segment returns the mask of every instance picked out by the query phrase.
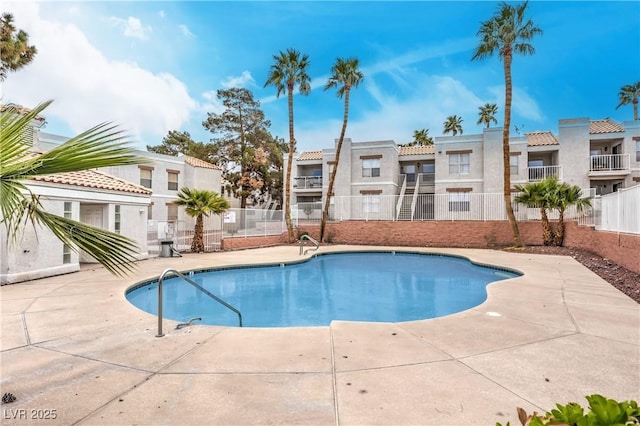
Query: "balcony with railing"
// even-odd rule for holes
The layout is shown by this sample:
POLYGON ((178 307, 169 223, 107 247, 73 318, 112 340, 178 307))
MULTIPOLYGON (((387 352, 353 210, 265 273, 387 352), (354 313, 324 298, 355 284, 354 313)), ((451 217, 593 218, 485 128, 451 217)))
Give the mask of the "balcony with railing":
POLYGON ((322 191, 322 176, 299 176, 293 178, 293 184, 294 190, 311 190, 322 191))
POLYGON ((550 166, 543 166, 527 167, 528 181, 531 182, 535 182, 543 180, 550 177, 556 177, 560 182, 563 178, 562 173, 562 166, 558 165, 554 165, 550 166))
POLYGON ((590 165, 589 176, 609 176, 626 175, 630 173, 630 154, 613 154, 609 155, 590 155, 590 165))

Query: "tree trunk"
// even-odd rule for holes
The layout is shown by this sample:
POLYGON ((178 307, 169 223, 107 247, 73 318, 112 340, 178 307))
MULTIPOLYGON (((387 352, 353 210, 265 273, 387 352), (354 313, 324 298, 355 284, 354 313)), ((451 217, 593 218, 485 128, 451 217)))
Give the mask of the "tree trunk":
POLYGON ((636 121, 639 119, 638 114, 638 99, 636 98, 632 100, 633 105, 634 117, 634 121, 636 121))
POLYGON ((511 202, 510 156, 509 141, 511 114, 512 92, 511 67, 512 55, 510 46, 505 48, 507 50, 504 55, 505 91, 505 114, 503 132, 503 189, 505 206, 508 219, 511 226, 514 242, 516 247, 523 247, 524 244, 519 232, 518 225, 516 221, 511 202))
POLYGON ((349 99, 350 87, 345 84, 344 93, 345 99, 343 119, 343 123, 338 143, 336 149, 334 168, 330 176, 329 184, 322 217, 320 231, 320 241, 324 241, 324 236, 330 204, 331 197, 333 193, 333 189, 336 175, 338 169, 340 154, 347 126, 348 118, 349 99))
POLYGON ((541 213, 543 232, 543 245, 548 246, 552 245, 553 241, 552 234, 549 221, 546 210, 545 208, 541 208, 541 213))
POLYGON ((199 253, 204 252, 203 231, 203 215, 198 215, 196 219, 195 229, 194 230, 194 234, 191 247, 191 252, 195 253, 199 253))
POLYGON ((294 240, 293 226, 291 216, 291 190, 292 186, 291 183, 292 163, 295 150, 294 128, 293 119, 294 119, 293 112, 293 81, 287 83, 288 93, 289 125, 289 152, 288 159, 285 182, 286 193, 285 202, 285 218, 288 234, 288 242, 292 243, 294 240))
POLYGON ((554 244, 559 247, 563 246, 564 236, 564 231, 565 227, 564 222, 564 210, 560 210, 559 213, 559 217, 554 240, 554 244))

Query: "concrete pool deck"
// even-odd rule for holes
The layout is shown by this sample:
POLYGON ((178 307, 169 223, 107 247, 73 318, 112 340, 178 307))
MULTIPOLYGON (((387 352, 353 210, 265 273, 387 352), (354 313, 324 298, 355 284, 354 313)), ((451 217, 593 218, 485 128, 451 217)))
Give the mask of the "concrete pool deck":
MULTIPOLYGON (((164 320, 165 337, 157 338, 157 318, 130 305, 123 294, 133 283, 157 276, 167 267, 185 270, 221 265, 284 262, 300 259, 297 245, 222 253, 188 254, 181 258, 156 258, 141 262, 135 274, 125 278, 114 277, 102 268, 0 287, 1 317, 1 393, 12 392, 18 400, 2 406, 2 424, 202 424, 417 425, 493 425, 497 422, 517 424, 516 406, 540 413, 572 400, 586 406, 585 395, 597 393, 619 400, 640 399, 640 306, 572 258, 474 249, 382 248, 464 255, 472 260, 521 270, 524 276, 489 285, 487 301, 473 309, 437 319, 397 323, 334 322, 328 327, 292 328, 237 328, 194 325, 176 330, 174 321, 164 320)), ((319 251, 381 249, 358 246, 322 246, 319 251)))

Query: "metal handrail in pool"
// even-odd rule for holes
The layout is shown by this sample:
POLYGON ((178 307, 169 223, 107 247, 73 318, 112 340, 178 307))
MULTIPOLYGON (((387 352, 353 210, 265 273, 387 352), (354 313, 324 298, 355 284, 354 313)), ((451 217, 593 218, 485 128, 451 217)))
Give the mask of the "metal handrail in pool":
POLYGON ((303 256, 303 252, 304 240, 308 240, 314 244, 315 244, 315 248, 311 248, 304 251, 304 254, 312 250, 317 251, 320 245, 320 243, 316 240, 307 234, 300 236, 300 250, 299 254, 303 256))
POLYGON ((158 280, 158 332, 156 337, 163 337, 162 328, 163 313, 162 294, 163 296, 162 287, 163 280, 168 274, 173 274, 177 276, 212 298, 216 301, 237 314, 239 319, 239 326, 242 327, 242 316, 240 311, 220 298, 213 294, 178 271, 172 268, 168 268, 162 272, 158 280))

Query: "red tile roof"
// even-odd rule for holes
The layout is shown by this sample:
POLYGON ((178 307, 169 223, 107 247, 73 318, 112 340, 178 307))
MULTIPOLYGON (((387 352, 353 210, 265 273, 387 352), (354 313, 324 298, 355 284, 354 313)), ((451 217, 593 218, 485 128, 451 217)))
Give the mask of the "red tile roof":
POLYGON ((322 153, 321 149, 316 151, 307 151, 300 153, 300 154, 297 159, 298 161, 313 160, 322 160, 322 153))
POLYGON ((601 120, 594 120, 590 121, 590 128, 589 133, 592 134, 613 133, 624 132, 624 130, 619 124, 608 118, 601 120))
POLYGON ((423 145, 425 146, 418 145, 413 146, 404 146, 400 147, 399 156, 408 155, 416 155, 435 154, 435 145, 423 145))
MULTIPOLYGON (((13 110, 19 114, 25 115, 32 111, 30 109, 20 105, 12 104, 3 104, 1 105, 0 106, 0 112, 3 113, 8 111, 13 110)), ((45 121, 45 117, 38 115, 34 118, 39 121, 45 121)))
POLYGON ((101 189, 124 192, 149 195, 153 192, 150 189, 140 186, 100 171, 90 169, 90 170, 36 176, 31 179, 37 181, 83 187, 101 189))
POLYGON ((528 146, 537 146, 558 145, 559 143, 556 137, 549 131, 537 131, 533 132, 525 134, 527 138, 528 146))
POLYGON ((205 161, 194 157, 184 155, 185 161, 185 163, 194 167, 213 169, 222 170, 222 167, 205 161))

